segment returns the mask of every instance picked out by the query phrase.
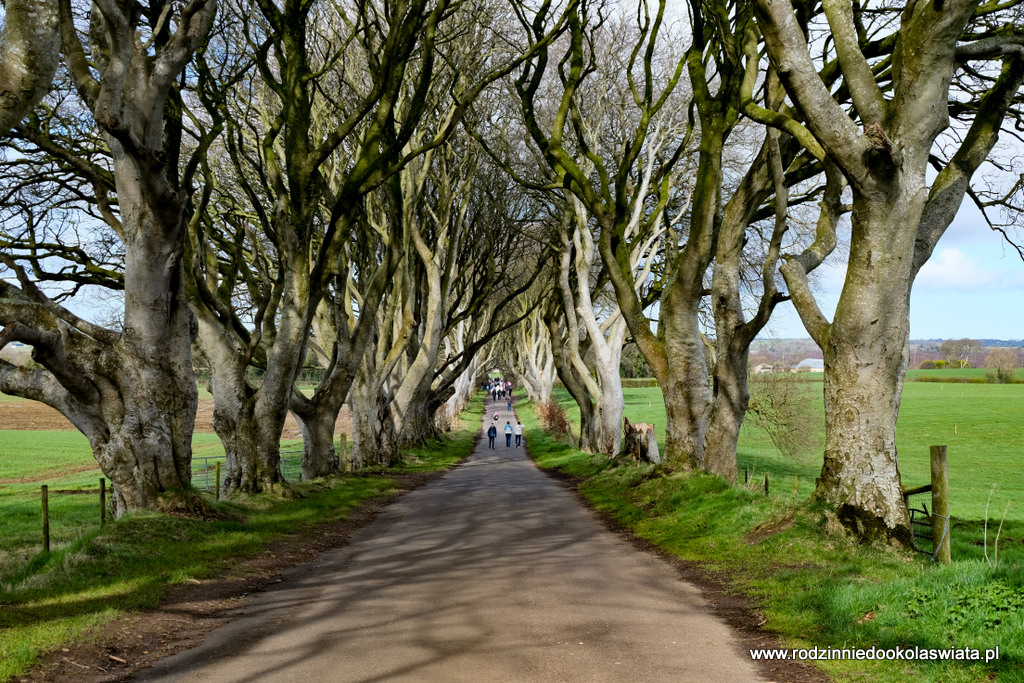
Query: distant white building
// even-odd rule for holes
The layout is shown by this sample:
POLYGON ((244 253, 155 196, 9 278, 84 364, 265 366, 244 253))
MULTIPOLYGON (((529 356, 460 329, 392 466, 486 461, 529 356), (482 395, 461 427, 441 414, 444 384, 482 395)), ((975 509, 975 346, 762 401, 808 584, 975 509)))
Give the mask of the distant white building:
POLYGON ((823 359, 806 358, 798 363, 792 368, 792 372, 824 372, 824 363, 823 359))

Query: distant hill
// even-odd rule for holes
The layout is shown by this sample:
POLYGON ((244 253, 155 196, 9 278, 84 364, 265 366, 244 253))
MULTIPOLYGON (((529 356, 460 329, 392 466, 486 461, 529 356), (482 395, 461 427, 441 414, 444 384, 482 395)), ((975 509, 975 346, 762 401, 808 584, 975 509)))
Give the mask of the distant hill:
MULTIPOLYGON (((751 346, 750 365, 764 363, 785 366, 793 366, 806 359, 822 359, 822 352, 810 338, 802 339, 773 339, 755 340, 751 346)), ((925 360, 935 360, 943 358, 938 349, 945 339, 916 339, 910 341, 911 367, 917 367, 919 363, 925 360)), ((986 347, 1001 347, 1024 348, 1024 340, 978 339, 986 347)))
POLYGON ((1020 339, 1014 340, 981 339, 980 339, 979 341, 986 347, 1008 347, 1019 348, 1024 347, 1024 340, 1020 339))

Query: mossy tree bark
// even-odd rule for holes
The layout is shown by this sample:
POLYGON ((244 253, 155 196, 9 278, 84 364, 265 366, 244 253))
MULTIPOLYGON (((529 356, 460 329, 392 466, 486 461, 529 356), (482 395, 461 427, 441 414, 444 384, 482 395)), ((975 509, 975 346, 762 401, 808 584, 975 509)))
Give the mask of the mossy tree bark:
MULTIPOLYGON (((260 480, 229 482, 246 490, 258 490, 278 482, 276 446, 289 407, 305 427, 304 473, 330 474, 337 460, 326 424, 334 422, 371 337, 377 307, 398 265, 392 249, 408 248, 403 221, 372 225, 370 195, 391 193, 390 184, 407 165, 445 143, 482 89, 509 71, 521 56, 488 53, 466 42, 487 39, 491 5, 465 6, 451 0, 413 0, 385 7, 370 2, 334 7, 328 3, 256 1, 259 23, 237 8, 235 19, 246 31, 241 72, 220 74, 202 60, 201 98, 208 111, 196 118, 221 119, 227 129, 226 142, 237 176, 220 190, 223 213, 206 220, 192 242, 191 294, 194 305, 209 308, 211 319, 237 339, 232 343, 264 376, 250 385, 251 399, 242 403, 228 396, 225 412, 247 409, 253 414, 232 424, 257 424, 261 436, 255 451, 239 455, 254 461, 243 469, 259 474, 260 480), (311 398, 295 392, 294 382, 308 348, 316 352, 327 372, 311 398), (245 288, 249 298, 236 306, 232 283, 245 288), (233 220, 242 224, 225 235, 222 226, 233 220), (350 67, 363 75, 351 79, 350 67)), ((218 186, 208 162, 208 185, 218 186)), ((217 63, 229 63, 231 54, 217 55, 217 63)))
MULTIPOLYGON (((274 57, 259 47, 265 36, 248 35, 257 66, 256 74, 218 73, 203 61, 206 88, 201 98, 211 117, 223 122, 228 132, 224 143, 234 164, 237 195, 222 191, 220 212, 196 221, 190 243, 190 296, 206 324, 219 329, 203 335, 204 342, 232 348, 245 363, 231 363, 218 370, 235 376, 214 384, 227 390, 214 396, 216 413, 235 416, 220 421, 224 442, 247 448, 231 448, 225 485, 230 491, 259 492, 284 483, 280 471, 280 437, 289 409, 294 411, 304 430, 303 476, 322 476, 338 472, 332 429, 370 338, 376 309, 398 262, 391 245, 402 246, 401 224, 389 226, 383 243, 365 217, 364 198, 397 173, 406 162, 407 142, 422 113, 422 102, 406 112, 408 92, 427 88, 431 83, 438 23, 446 17, 447 2, 433 7, 418 1, 381 24, 365 25, 362 18, 347 27, 351 34, 310 31, 310 4, 258 2, 257 7, 270 27, 274 57), (336 76, 319 55, 331 52, 342 41, 372 64, 370 83, 350 85, 336 102, 322 98, 323 82, 336 76), (306 358, 310 331, 317 325, 316 348, 324 358, 325 376, 311 398, 299 394, 294 383, 306 358), (266 101, 231 96, 240 79, 244 87, 262 87, 269 96, 266 101), (245 288, 251 300, 236 307, 235 285, 245 288), (248 372, 255 366, 262 374, 258 381, 249 381, 248 372), (245 126, 259 120, 254 142, 245 126), (396 131, 395 118, 401 110, 407 116, 396 131), (255 427, 256 439, 236 431, 255 427), (413 53, 420 54, 418 70, 410 60, 413 53), (377 31, 391 32, 387 41, 377 31)), ((208 185, 221 186, 207 163, 208 185)), ((211 348, 207 355, 224 355, 211 348)))
MULTIPOLYGON (((547 50, 540 53, 516 82, 526 129, 553 173, 552 186, 566 189, 583 205, 601 231, 596 245, 631 336, 650 364, 662 390, 667 412, 666 464, 671 468, 701 467, 711 394, 699 316, 704 274, 711 260, 718 198, 716 185, 706 181, 721 169, 721 134, 702 143, 697 183, 685 238, 673 223, 679 218, 662 214, 675 191, 677 161, 688 152, 694 128, 678 127, 685 106, 675 89, 690 58, 673 59, 658 76, 652 65, 653 54, 666 51, 664 17, 666 2, 659 2, 652 12, 645 4, 636 25, 622 26, 613 39, 601 33, 604 27, 589 26, 586 12, 577 13, 571 18, 557 86, 545 85, 544 74, 549 65, 547 50), (626 125, 614 147, 607 146, 594 134, 602 125, 587 118, 605 116, 601 96, 625 72, 630 74, 631 95, 625 95, 623 109, 613 114, 626 125), (653 282, 648 281, 650 260, 641 256, 654 240, 663 240, 663 264, 653 282), (556 94, 552 115, 538 116, 540 92, 556 94), (652 332, 646 311, 656 299, 660 302, 658 331, 652 332), (611 42, 609 63, 603 63, 589 46, 611 42), (590 101, 587 86, 594 82, 597 95, 590 101)), ((702 131, 721 125, 701 113, 702 131)))
MULTIPOLYGON (((776 276, 782 241, 788 229, 787 216, 789 205, 787 184, 804 178, 821 165, 808 169, 813 158, 794 158, 793 141, 788 135, 784 146, 780 146, 780 134, 768 129, 762 148, 724 208, 717 241, 711 284, 711 297, 716 331, 712 406, 705 446, 705 468, 735 482, 737 473, 736 455, 739 435, 750 401, 748 374, 750 345, 767 323, 776 305, 786 298, 777 291, 776 276), (757 308, 748 316, 744 309, 744 298, 750 295, 743 282, 745 278, 754 279, 752 269, 745 264, 748 237, 767 243, 764 252, 760 255, 759 292, 755 292, 757 308), (769 235, 751 233, 753 223, 759 218, 770 197, 774 199, 775 219, 769 235)), ((781 105, 777 77, 769 73, 766 90, 766 107, 774 111, 781 105)))

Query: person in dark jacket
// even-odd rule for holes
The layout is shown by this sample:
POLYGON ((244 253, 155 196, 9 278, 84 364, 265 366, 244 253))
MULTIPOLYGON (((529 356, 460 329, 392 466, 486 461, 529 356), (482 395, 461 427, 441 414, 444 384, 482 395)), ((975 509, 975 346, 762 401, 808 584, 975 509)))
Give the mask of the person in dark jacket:
POLYGON ((488 429, 487 434, 489 441, 489 448, 494 450, 495 444, 495 439, 497 435, 497 430, 496 425, 492 423, 488 429))

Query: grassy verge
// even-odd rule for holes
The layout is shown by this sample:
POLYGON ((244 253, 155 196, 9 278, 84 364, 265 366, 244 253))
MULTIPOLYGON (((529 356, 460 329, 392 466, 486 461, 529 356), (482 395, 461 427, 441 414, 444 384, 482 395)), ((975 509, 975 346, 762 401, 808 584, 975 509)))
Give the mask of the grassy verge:
MULTIPOLYGON (((311 529, 314 525, 344 519, 359 505, 396 489, 395 479, 387 475, 443 470, 470 454, 482 416, 482 406, 478 402, 463 414, 462 427, 450 434, 442 445, 433 444, 406 452, 405 464, 385 473, 365 473, 293 485, 298 497, 260 496, 217 503, 217 508, 231 519, 206 521, 149 513, 126 516, 101 528, 94 525, 79 527, 79 533, 61 541, 50 554, 39 553, 0 572, 0 682, 25 672, 42 653, 84 637, 88 631, 125 613, 155 607, 171 585, 221 574, 237 566, 239 559, 260 553, 273 539, 311 529)), ((7 516, 0 519, 0 528, 7 534, 7 516)), ((87 481, 96 486, 91 473, 87 481)))
POLYGON ((990 528, 986 549, 981 522, 959 522, 953 537, 954 564, 939 566, 895 548, 862 546, 845 534, 826 509, 790 495, 764 496, 763 492, 728 484, 714 476, 693 473, 656 476, 652 468, 615 464, 604 457, 584 454, 545 435, 531 411, 521 410, 531 454, 541 465, 580 478, 579 488, 592 504, 641 537, 679 557, 698 563, 708 574, 748 598, 765 619, 765 627, 778 634, 785 647, 890 648, 901 647, 977 649, 983 658, 986 650, 999 646, 999 659, 990 663, 965 661, 821 661, 818 666, 838 680, 967 682, 981 680, 1024 681, 1024 522, 1008 521, 1001 531, 998 566, 993 567, 984 559, 985 550, 992 559, 994 528, 990 528))

